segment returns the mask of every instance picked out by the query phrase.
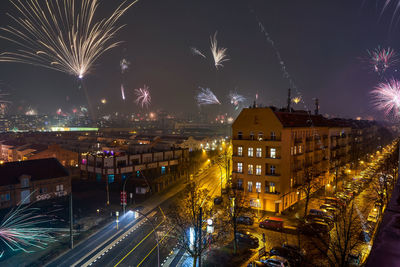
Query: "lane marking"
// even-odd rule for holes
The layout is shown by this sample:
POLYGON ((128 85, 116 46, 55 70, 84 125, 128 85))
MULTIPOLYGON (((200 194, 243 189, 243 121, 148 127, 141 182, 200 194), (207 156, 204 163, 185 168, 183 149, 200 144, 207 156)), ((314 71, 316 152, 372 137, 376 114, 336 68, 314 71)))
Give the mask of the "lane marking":
POLYGON ((117 266, 128 256, 145 240, 150 236, 150 234, 154 232, 154 230, 157 229, 164 221, 164 220, 159 223, 161 224, 158 224, 155 228, 151 230, 151 232, 146 235, 134 248, 130 251, 115 265, 113 266, 115 267, 117 266))
MULTIPOLYGON (((154 250, 157 246, 156 244, 152 249, 142 260, 137 266, 138 267, 144 262, 147 258, 154 250)), ((173 228, 171 228, 158 243, 158 245, 162 242, 172 229, 173 228)))

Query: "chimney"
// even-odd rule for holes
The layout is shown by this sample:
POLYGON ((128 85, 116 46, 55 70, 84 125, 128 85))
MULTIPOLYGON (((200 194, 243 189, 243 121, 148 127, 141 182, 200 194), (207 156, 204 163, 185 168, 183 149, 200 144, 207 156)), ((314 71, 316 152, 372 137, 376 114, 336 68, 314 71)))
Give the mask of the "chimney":
POLYGON ((315 115, 319 115, 319 101, 317 97, 315 100, 315 115))
POLYGON ((287 107, 288 112, 291 112, 291 90, 289 87, 288 92, 287 107))

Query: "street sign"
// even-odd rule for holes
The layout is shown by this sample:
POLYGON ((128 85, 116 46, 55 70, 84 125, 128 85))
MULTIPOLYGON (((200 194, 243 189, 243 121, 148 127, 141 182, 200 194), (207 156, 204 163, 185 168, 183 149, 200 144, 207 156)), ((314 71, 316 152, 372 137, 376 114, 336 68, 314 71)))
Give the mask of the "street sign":
POLYGON ((127 195, 125 191, 122 191, 120 197, 121 195, 121 205, 126 205, 127 203, 127 195))

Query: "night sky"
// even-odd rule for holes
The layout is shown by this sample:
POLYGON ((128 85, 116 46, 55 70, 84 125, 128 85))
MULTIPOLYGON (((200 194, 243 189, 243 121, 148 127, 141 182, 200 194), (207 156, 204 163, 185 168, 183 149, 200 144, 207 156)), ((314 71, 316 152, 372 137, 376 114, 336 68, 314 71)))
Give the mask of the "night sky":
MULTIPOLYGON (((400 27, 395 24, 389 25, 394 11, 389 9, 380 17, 383 0, 338 0, 334 1, 308 0, 281 0, 277 1, 255 0, 142 0, 127 12, 119 24, 127 24, 119 33, 117 38, 125 43, 101 56, 85 80, 93 102, 97 105, 104 96, 108 101, 105 110, 129 112, 141 110, 134 103, 133 89, 146 85, 151 86, 152 104, 149 110, 165 110, 185 114, 198 112, 194 95, 199 86, 211 88, 223 104, 217 108, 210 106, 210 110, 233 113, 227 95, 233 89, 249 98, 248 106, 259 92, 259 102, 265 105, 285 106, 289 81, 284 77, 274 50, 261 32, 255 17, 249 10, 254 10, 270 34, 303 98, 310 109, 314 109, 312 98, 320 98, 321 112, 344 117, 368 116, 383 117, 371 105, 370 91, 380 80, 363 58, 367 56, 366 50, 381 46, 399 47, 400 27), (219 46, 228 48, 228 54, 231 59, 216 75, 210 56, 209 37, 217 30, 219 46), (123 103, 120 91, 121 77, 119 62, 125 56, 131 63, 126 79, 127 89, 127 100, 123 103), (208 60, 193 56, 190 49, 193 45, 209 56, 208 60)), ((59 107, 68 112, 74 107, 85 104, 86 100, 76 78, 60 72, 16 63, 0 63, 0 79, 3 90, 11 93, 9 98, 13 103, 12 108, 31 106, 37 108, 40 113, 54 113, 59 107)), ((17 14, 7 0, 0 2, 0 26, 14 23, 6 16, 6 12, 17 14)), ((97 16, 106 16, 120 1, 102 0, 97 16)), ((15 51, 13 44, 0 39, 0 51, 15 51)), ((294 108, 301 108, 305 105, 299 104, 294 108)))

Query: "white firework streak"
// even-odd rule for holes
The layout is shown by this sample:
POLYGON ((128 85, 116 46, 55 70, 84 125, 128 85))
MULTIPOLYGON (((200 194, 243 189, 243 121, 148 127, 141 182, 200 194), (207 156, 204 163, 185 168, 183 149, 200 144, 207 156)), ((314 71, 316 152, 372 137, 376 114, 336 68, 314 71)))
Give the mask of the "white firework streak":
POLYGON ((35 65, 55 70, 74 75, 82 79, 88 72, 96 60, 105 52, 119 45, 120 41, 114 41, 115 34, 124 26, 115 25, 120 18, 137 0, 127 4, 126 0, 121 2, 117 9, 108 17, 95 21, 96 13, 99 4, 97 0, 64 0, 46 1, 42 4, 37 0, 22 1, 18 0, 10 0, 19 13, 19 17, 9 14, 10 18, 15 22, 17 26, 11 26, 1 27, 2 34, 0 37, 17 45, 19 49, 14 52, 6 52, 0 53, 0 61, 22 63, 35 65))
POLYGON ((197 95, 196 99, 199 106, 203 105, 220 104, 221 104, 217 97, 215 95, 209 88, 205 88, 199 87, 200 88, 200 92, 197 95))
POLYGON ((217 70, 218 70, 219 67, 224 67, 222 63, 230 60, 228 57, 227 53, 226 55, 227 48, 218 48, 217 36, 217 32, 215 32, 214 36, 210 36, 210 40, 211 44, 210 48, 214 59, 214 64, 217 70))
POLYGON ((121 84, 121 89, 122 99, 125 100, 126 99, 125 97, 125 93, 124 90, 125 92, 123 84, 121 84))
POLYGON ((191 49, 193 55, 197 55, 202 57, 206 59, 206 56, 198 49, 194 47, 189 48, 191 49))
POLYGON ((142 109, 145 105, 147 107, 149 106, 151 101, 151 97, 148 86, 144 85, 144 87, 142 88, 135 89, 134 91, 137 98, 135 101, 138 105, 141 105, 142 109))

